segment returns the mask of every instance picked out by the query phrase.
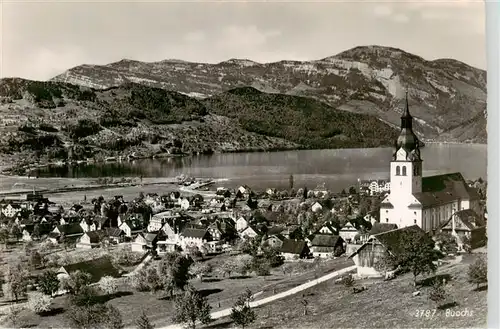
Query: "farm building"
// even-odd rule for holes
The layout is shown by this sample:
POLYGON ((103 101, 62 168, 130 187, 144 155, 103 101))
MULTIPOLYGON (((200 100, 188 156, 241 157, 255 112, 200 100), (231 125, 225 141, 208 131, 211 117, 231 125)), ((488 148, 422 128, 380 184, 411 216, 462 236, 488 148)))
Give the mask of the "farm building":
POLYGON ((416 225, 406 227, 385 232, 371 236, 367 242, 357 249, 354 253, 349 256, 354 262, 357 268, 357 274, 361 277, 377 277, 382 275, 375 268, 376 262, 384 256, 386 252, 388 252, 394 255, 401 253, 401 244, 406 235, 425 235, 425 232, 419 227, 416 225))

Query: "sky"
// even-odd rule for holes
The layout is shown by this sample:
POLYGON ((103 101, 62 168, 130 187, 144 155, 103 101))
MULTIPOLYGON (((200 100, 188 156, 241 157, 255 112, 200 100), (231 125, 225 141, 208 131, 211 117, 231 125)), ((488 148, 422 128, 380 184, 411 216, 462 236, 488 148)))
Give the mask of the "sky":
POLYGON ((313 60, 331 56, 353 47, 364 45, 378 45, 396 47, 431 60, 439 58, 453 58, 486 70, 485 13, 483 1, 447 0, 400 0, 371 2, 367 0, 346 2, 322 1, 218 1, 136 1, 56 0, 48 1, 0 0, 1 37, 0 77, 19 77, 45 81, 72 67, 83 64, 107 64, 124 58, 149 62, 170 59, 215 63, 234 58, 244 58, 263 63, 284 60, 313 60))

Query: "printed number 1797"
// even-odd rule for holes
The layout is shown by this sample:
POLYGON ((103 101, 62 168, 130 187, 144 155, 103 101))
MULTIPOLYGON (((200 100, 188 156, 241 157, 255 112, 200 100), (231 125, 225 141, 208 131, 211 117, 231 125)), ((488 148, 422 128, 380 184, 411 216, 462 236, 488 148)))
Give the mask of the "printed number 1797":
POLYGON ((428 310, 416 310, 415 317, 420 317, 418 318, 424 317, 429 318, 434 316, 436 312, 436 309, 431 310, 427 309, 428 310))

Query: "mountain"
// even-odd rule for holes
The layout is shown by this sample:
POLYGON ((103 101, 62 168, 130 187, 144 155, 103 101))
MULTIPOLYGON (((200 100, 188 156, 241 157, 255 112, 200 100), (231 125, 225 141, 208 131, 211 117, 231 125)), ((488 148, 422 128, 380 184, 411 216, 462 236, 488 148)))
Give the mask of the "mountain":
POLYGON ((88 158, 103 159, 107 157, 132 155, 138 157, 220 152, 261 151, 308 148, 372 147, 391 144, 398 133, 396 129, 372 116, 347 112, 335 109, 327 104, 310 98, 278 94, 268 94, 251 87, 241 87, 201 100, 173 91, 128 82, 116 87, 94 89, 62 82, 45 82, 9 78, 0 80, 0 152, 7 164, 19 166, 35 162, 45 162, 61 160, 84 160, 88 158))
POLYGON ((99 89, 131 82, 178 92, 201 99, 217 95, 238 87, 252 87, 264 92, 309 97, 325 103, 333 108, 355 113, 370 114, 393 126, 399 126, 405 88, 409 89, 411 113, 415 118, 415 131, 423 141, 470 142, 486 143, 486 120, 484 114, 486 110, 486 72, 452 59, 427 60, 399 49, 379 46, 363 46, 351 49, 327 58, 311 61, 285 61, 263 64, 245 59, 233 59, 216 64, 194 63, 176 60, 147 63, 125 59, 108 65, 81 65, 55 77, 52 81, 66 82, 99 89))

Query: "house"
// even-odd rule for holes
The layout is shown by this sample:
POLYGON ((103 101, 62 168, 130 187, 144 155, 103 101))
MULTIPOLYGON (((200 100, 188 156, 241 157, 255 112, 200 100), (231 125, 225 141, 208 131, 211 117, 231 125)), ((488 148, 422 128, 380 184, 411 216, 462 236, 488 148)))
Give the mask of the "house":
POLYGON ((319 202, 315 202, 311 207, 311 210, 315 213, 320 212, 323 208, 323 207, 319 202))
POLYGON ((289 239, 285 239, 282 244, 280 251, 285 260, 289 260, 307 258, 310 256, 310 251, 308 247, 306 242, 303 240, 289 239))
POLYGON ((104 229, 99 231, 88 231, 83 234, 79 239, 79 240, 76 245, 76 248, 86 249, 90 249, 99 247, 101 246, 101 242, 107 237, 107 233, 104 229))
POLYGON ((471 209, 464 209, 466 210, 459 211, 452 215, 449 220, 444 223, 440 229, 441 232, 449 233, 456 238, 459 250, 463 250, 464 240, 466 238, 470 239, 472 250, 486 245, 486 223, 476 212, 471 209))
POLYGON ((96 225, 92 220, 88 219, 82 219, 80 222, 80 226, 81 226, 84 232, 93 231, 97 230, 96 229, 96 225))
POLYGON ((115 227, 107 227, 103 229, 106 231, 106 234, 109 239, 111 243, 113 243, 117 244, 123 241, 123 239, 125 236, 125 232, 119 228, 115 227))
POLYGON ((201 208, 204 202, 204 200, 203 196, 199 194, 196 194, 190 198, 189 201, 191 206, 195 208, 201 208))
POLYGON ((368 213, 362 218, 367 222, 370 222, 372 225, 377 222, 378 222, 379 218, 379 212, 377 211, 372 211, 368 213))
POLYGON ((244 239, 253 238, 254 238, 261 234, 261 230, 260 230, 256 227, 253 225, 248 225, 244 230, 239 233, 240 237, 244 239))
POLYGON ((179 237, 180 241, 180 245, 183 250, 186 250, 187 248, 196 247, 201 251, 205 243, 212 241, 212 237, 207 229, 199 228, 194 228, 186 227, 181 233, 179 237))
POLYGON ((177 201, 180 197, 180 192, 178 191, 174 191, 169 194, 170 200, 175 201, 177 201))
POLYGON ((58 236, 64 235, 67 239, 72 237, 74 238, 82 236, 84 232, 80 224, 78 223, 71 223, 73 224, 58 225, 53 229, 52 233, 53 233, 58 236))
POLYGON ((139 233, 143 232, 144 229, 142 221, 137 219, 128 219, 119 226, 118 228, 122 230, 125 234, 125 236, 129 237, 129 238, 139 233))
POLYGON ((112 262, 110 257, 105 257, 98 258, 96 259, 62 266, 57 272, 58 280, 69 277, 71 273, 78 271, 89 273, 91 278, 91 284, 99 282, 103 277, 107 276, 111 276, 116 278, 121 276, 121 271, 114 266, 112 262))
POLYGON ((280 249, 282 245, 284 240, 286 239, 284 235, 277 233, 279 234, 273 234, 262 240, 262 244, 271 247, 271 248, 280 249))
POLYGON ((214 222, 208 226, 208 230, 212 237, 214 241, 218 241, 222 239, 223 234, 224 234, 220 224, 219 222, 214 222))
POLYGON ((242 216, 238 218, 236 222, 236 228, 237 232, 241 232, 247 228, 249 224, 247 219, 242 216))
POLYGON ((98 230, 106 228, 111 226, 111 221, 108 217, 99 215, 96 215, 93 220, 95 225, 95 229, 98 230))
POLYGON ((367 242, 365 243, 348 257, 353 260, 357 268, 357 274, 361 277, 377 277, 381 275, 375 268, 375 264, 388 252, 395 256, 402 252, 401 247, 403 240, 407 234, 414 235, 425 235, 425 233, 418 225, 414 225, 381 233, 371 236, 367 242))
POLYGON ((159 240, 163 238, 164 240, 164 236, 160 233, 161 231, 160 232, 140 233, 137 236, 131 244, 131 247, 132 251, 137 252, 148 250, 156 250, 157 245, 156 245, 159 240))
POLYGON ((237 189, 237 192, 241 193, 242 196, 246 198, 248 198, 252 193, 252 192, 249 186, 245 185, 241 186, 237 189))
POLYGON ((357 229, 355 227, 351 222, 347 222, 340 230, 338 235, 348 243, 354 242, 355 239, 358 234, 362 233, 357 229))
POLYGON ((22 233, 22 240, 25 241, 30 241, 39 239, 44 236, 48 235, 52 231, 54 227, 50 224, 28 224, 24 226, 22 233), (34 236, 33 232, 39 236, 34 236), (37 226, 39 227, 35 230, 36 225, 37 226), (38 229, 38 233, 34 232, 38 229))
POLYGON ((178 199, 178 206, 183 210, 188 210, 190 208, 191 204, 189 201, 189 199, 184 197, 182 197, 178 199))
POLYGON ((399 227, 395 224, 387 223, 378 223, 378 222, 373 224, 371 229, 369 233, 369 236, 371 236, 385 232, 397 229, 399 227))
POLYGON ((316 234, 311 242, 311 250, 313 257, 317 257, 326 258, 334 256, 337 257, 345 253, 345 241, 340 236, 327 234, 316 234))
POLYGON ((318 233, 323 234, 337 235, 338 231, 331 222, 327 222, 319 229, 318 233))
POLYGON ((22 210, 21 205, 13 203, 8 203, 2 207, 1 211, 3 215, 9 218, 13 218, 18 216, 18 215, 21 211, 22 210))

